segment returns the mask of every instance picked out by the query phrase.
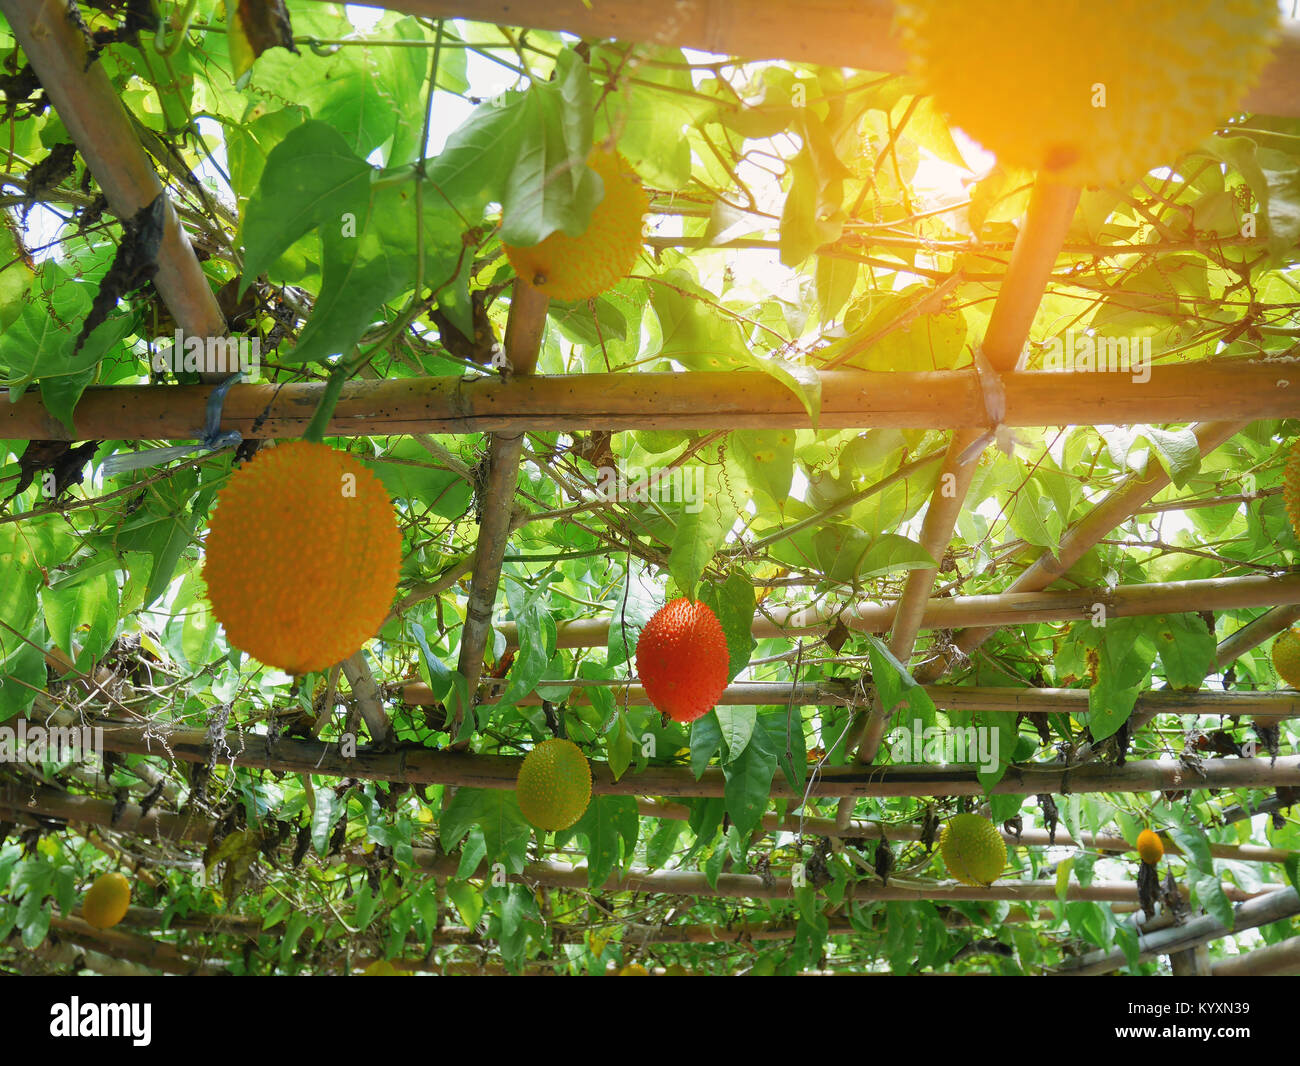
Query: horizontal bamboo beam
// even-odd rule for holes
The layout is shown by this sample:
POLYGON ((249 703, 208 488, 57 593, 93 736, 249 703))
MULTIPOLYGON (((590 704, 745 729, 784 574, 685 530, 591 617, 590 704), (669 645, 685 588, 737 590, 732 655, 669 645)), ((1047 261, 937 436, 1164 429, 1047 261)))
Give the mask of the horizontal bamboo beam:
MULTIPOLYGON (((923 629, 947 629, 959 627, 1090 620, 1097 605, 1104 607, 1106 619, 1141 615, 1257 608, 1284 604, 1300 618, 1300 573, 1275 576, 1248 576, 1056 591, 930 598, 920 623, 923 629)), ((896 604, 863 602, 837 607, 823 604, 813 608, 777 607, 755 614, 750 632, 757 639, 823 635, 837 619, 850 630, 879 634, 889 630, 896 604)), ((611 619, 604 617, 557 622, 557 648, 602 647, 607 643, 611 619)), ((508 621, 497 626, 510 648, 518 646, 517 625, 508 621)))
MULTIPOLYGON (((707 875, 693 871, 632 869, 612 874, 598 889, 608 893, 633 893, 756 899, 786 899, 794 896, 793 878, 725 873, 719 875, 716 884, 710 884, 707 875)), ((1058 902, 1056 881, 1004 881, 983 888, 945 881, 914 885, 858 883, 852 889, 855 902, 884 901, 1058 902)), ((588 889, 586 865, 573 865, 552 861, 526 863, 522 873, 507 878, 523 884, 588 889)), ((1069 884, 1067 899, 1130 904, 1139 901, 1136 881, 1094 882, 1087 886, 1069 884)), ((460 856, 447 856, 425 849, 414 849, 415 864, 437 878, 455 876, 460 856)), ((1269 898, 1284 892, 1283 885, 1264 886, 1259 893, 1248 893, 1232 885, 1222 886, 1231 899, 1269 898)), ((481 879, 491 874, 484 866, 474 876, 481 879)))
POLYGON ((221 975, 226 972, 226 963, 216 959, 205 961, 189 958, 173 944, 113 928, 101 930, 91 926, 79 917, 66 918, 56 915, 51 920, 51 928, 59 937, 83 948, 97 951, 169 974, 203 976, 221 975))
POLYGON ((1214 962, 1211 967, 1211 976, 1251 976, 1300 975, 1300 936, 1295 936, 1280 942, 1256 949, 1247 953, 1214 962))
MULTIPOLYGON (((625 373, 466 379, 443 377, 346 382, 325 435, 345 437, 400 434, 653 429, 806 428, 812 424, 800 398, 775 378, 758 372, 625 373)), ((1288 387, 1300 371, 1300 363, 1229 361, 1155 366, 1144 384, 1122 374, 1026 372, 1004 376, 1007 404, 1004 424, 1012 427, 1189 422, 1212 418, 1247 420, 1300 417, 1300 389, 1288 387)), ((46 410, 38 393, 29 391, 14 405, 0 389, 0 439, 194 440, 203 425, 211 387, 126 385, 89 387, 77 403, 74 435, 46 410)), ((983 428, 987 422, 980 384, 972 372, 891 373, 828 371, 821 373, 820 428, 983 428)), ((263 437, 297 437, 303 435, 327 386, 314 383, 233 385, 226 396, 220 428, 263 437)))
MULTIPOLYGON (((228 735, 229 752, 222 751, 223 762, 276 771, 423 784, 445 784, 482 788, 513 789, 522 758, 412 747, 394 752, 359 748, 353 758, 344 757, 337 745, 245 733, 242 739, 228 735)), ((992 791, 997 794, 1178 791, 1195 789, 1300 785, 1300 755, 1274 759, 1204 759, 1195 770, 1176 759, 1131 761, 1121 767, 1095 764, 1069 769, 1048 764, 1011 766, 992 791)), ((808 796, 947 796, 984 794, 984 787, 972 771, 927 766, 873 767, 825 767, 809 785, 808 796)), ((593 794, 681 797, 722 797, 725 783, 721 768, 707 768, 699 780, 686 767, 656 766, 614 780, 607 763, 592 762, 593 794)), ((187 762, 207 762, 211 751, 206 730, 164 730, 153 724, 103 723, 104 750, 164 757, 187 762)), ((772 783, 771 798, 803 798, 804 790, 794 790, 779 772, 772 783)))
MULTIPOLYGON (((940 710, 1006 713, 1066 713, 1085 719, 1089 712, 1087 689, 1057 689, 925 684, 923 688, 940 710)), ((1139 695, 1134 713, 1245 716, 1300 717, 1300 692, 1293 690, 1250 692, 1153 690, 1139 695)), ((852 684, 829 681, 791 684, 782 682, 740 682, 729 685, 716 703, 721 706, 849 706, 861 703, 865 695, 852 684)), ((571 686, 570 702, 588 702, 588 689, 602 686, 621 704, 645 706, 650 702, 642 686, 611 685, 560 679, 539 682, 539 686, 571 686)), ((422 682, 406 682, 395 687, 406 703, 416 706, 429 706, 438 703, 429 687, 422 682)), ((496 679, 483 683, 489 689, 481 701, 494 702, 505 681, 496 679)), ((519 705, 540 705, 541 697, 535 694, 519 699, 519 705)))
MULTIPOLYGON (((133 833, 149 839, 206 844, 211 837, 213 823, 205 817, 169 813, 155 810, 141 820, 138 805, 126 804, 114 819, 115 802, 63 793, 51 788, 16 789, 12 787, 0 792, 0 818, 38 815, 133 833)), ((849 839, 880 839, 882 834, 891 841, 919 842, 922 828, 911 824, 883 826, 877 822, 853 821, 842 827, 832 818, 794 813, 781 817, 774 814, 763 815, 760 824, 764 833, 778 832, 849 839)), ((1062 828, 1051 838, 1045 829, 1024 829, 1019 837, 1000 829, 1003 840, 1011 846, 1081 848, 1117 853, 1131 852, 1134 847, 1118 835, 1083 833, 1079 843, 1062 828)), ((1254 845, 1210 843, 1212 857, 1237 861, 1284 863, 1296 853, 1291 850, 1254 845)), ((637 799, 638 814, 645 817, 689 821, 692 812, 684 804, 644 799, 637 799)), ((1177 853, 1176 845, 1169 844, 1166 852, 1177 853)), ((206 918, 203 924, 191 927, 207 928, 206 918)))
MULTIPOLYGON (((1300 914, 1300 898, 1293 887, 1249 900, 1234 908, 1234 921, 1230 929, 1209 915, 1196 918, 1183 925, 1160 931, 1139 939, 1139 961, 1147 961, 1161 955, 1190 949, 1202 944, 1300 914)), ((1109 973, 1129 965, 1123 949, 1107 950, 1101 949, 1067 961, 1054 969, 1047 971, 1047 975, 1085 976, 1109 973)))
POLYGON ((117 818, 112 818, 114 802, 61 792, 52 788, 32 788, 10 785, 0 790, 0 814, 6 809, 18 813, 29 813, 111 828, 152 840, 203 843, 209 841, 213 827, 210 820, 196 814, 175 814, 154 808, 141 818, 140 806, 130 803, 124 804, 117 818))
MULTIPOLYGON (((887 839, 892 842, 919 842, 922 838, 922 827, 915 824, 883 825, 877 822, 853 821, 841 826, 835 819, 815 816, 802 817, 796 812, 782 818, 775 815, 764 815, 760 823, 764 832, 784 831, 795 834, 855 839, 887 839)), ((999 829, 999 833, 1008 846, 1035 848, 1082 848, 1118 854, 1136 851, 1134 847, 1120 835, 1083 833, 1078 841, 1061 828, 1052 836, 1044 829, 1026 828, 1018 835, 999 829)), ((1235 861, 1284 863, 1296 855, 1297 851, 1247 844, 1227 844, 1211 843, 1209 847, 1212 857, 1235 861)), ((638 800, 638 812, 645 816, 687 821, 691 818, 691 810, 683 804, 638 800)), ((1165 844, 1167 854, 1181 854, 1173 842, 1165 844)))
MULTIPOLYGON (((720 55, 760 59, 777 59, 898 74, 906 69, 906 56, 892 33, 894 4, 889 0, 809 0, 792 7, 788 0, 694 0, 657 11, 653 16, 636 0, 387 0, 382 7, 431 18, 457 18, 509 26, 564 31, 584 37, 621 40, 696 49, 720 55)), ((1300 36, 1294 23, 1287 23, 1270 63, 1246 97, 1243 109, 1290 117, 1300 116, 1300 36)))

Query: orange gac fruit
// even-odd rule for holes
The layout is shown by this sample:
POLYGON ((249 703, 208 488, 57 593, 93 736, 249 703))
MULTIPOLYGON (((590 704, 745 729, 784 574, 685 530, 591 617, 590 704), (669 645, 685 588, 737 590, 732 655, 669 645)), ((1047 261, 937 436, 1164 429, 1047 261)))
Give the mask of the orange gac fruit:
POLYGON ((597 147, 589 156, 586 164, 601 177, 605 193, 593 210, 586 230, 574 237, 557 230, 536 245, 524 247, 505 245, 506 255, 520 278, 553 299, 568 301, 586 300, 607 291, 628 274, 641 247, 643 218, 649 207, 648 197, 631 168, 620 154, 597 147))
POLYGON ((714 707, 726 688, 730 658, 725 634, 715 614, 702 602, 679 598, 668 603, 653 616, 641 632, 636 651, 637 672, 647 696, 655 708, 679 723, 689 723, 702 716, 714 707))
POLYGON ((224 626, 229 644, 267 664, 295 675, 325 669, 354 654, 375 634, 388 612, 396 591, 401 559, 401 535, 391 500, 379 479, 354 456, 320 443, 296 441, 260 451, 251 461, 234 472, 218 496, 206 539, 203 577, 215 617, 224 626))
POLYGON ((1136 849, 1142 861, 1149 865, 1157 865, 1164 854, 1164 846, 1159 836, 1150 829, 1144 829, 1139 833, 1136 843, 1136 849))
POLYGON ((111 871, 98 877, 87 891, 82 904, 82 917, 90 925, 98 929, 106 929, 118 925, 126 915, 130 904, 131 892, 130 884, 123 874, 111 871))

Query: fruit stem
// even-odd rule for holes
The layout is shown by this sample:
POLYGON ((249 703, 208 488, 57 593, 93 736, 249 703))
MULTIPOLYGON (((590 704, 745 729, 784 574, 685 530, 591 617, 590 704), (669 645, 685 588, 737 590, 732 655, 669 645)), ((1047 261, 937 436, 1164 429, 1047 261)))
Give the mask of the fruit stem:
POLYGON ((349 374, 350 364, 345 360, 334 367, 326 383, 325 390, 302 439, 314 443, 321 443, 340 397, 342 388, 349 374))

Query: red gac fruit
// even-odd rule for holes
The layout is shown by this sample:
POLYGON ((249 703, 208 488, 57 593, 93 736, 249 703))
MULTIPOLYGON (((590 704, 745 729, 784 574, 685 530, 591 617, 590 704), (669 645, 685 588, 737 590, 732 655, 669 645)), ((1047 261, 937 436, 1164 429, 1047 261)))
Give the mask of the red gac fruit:
POLYGON ((636 662, 639 678, 652 705, 675 721, 688 724, 702 716, 715 706, 727 685, 730 658, 725 634, 715 614, 703 603, 680 598, 668 603, 656 613, 642 631, 637 645, 636 662))

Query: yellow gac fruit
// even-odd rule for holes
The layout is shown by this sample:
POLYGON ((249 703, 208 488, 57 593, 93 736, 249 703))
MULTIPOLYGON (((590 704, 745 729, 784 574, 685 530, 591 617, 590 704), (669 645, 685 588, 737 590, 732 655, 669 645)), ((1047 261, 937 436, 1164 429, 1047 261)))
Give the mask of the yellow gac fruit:
POLYGON ((396 591, 401 559, 401 535, 392 503, 380 480, 355 457, 320 443, 296 441, 260 451, 251 461, 234 472, 218 496, 206 540, 203 576, 214 615, 224 627, 230 644, 267 664, 295 675, 325 669, 354 654, 375 634, 388 612, 396 591))
POLYGON ((1300 689, 1300 629, 1292 627, 1279 634, 1272 645, 1271 656, 1274 667, 1278 674, 1291 688, 1300 689))
POLYGON ((99 876, 87 891, 82 904, 82 917, 91 926, 100 929, 110 928, 120 923, 127 913, 131 896, 130 884, 124 874, 112 872, 99 876))
POLYGON ((1300 538, 1300 438, 1291 447, 1285 470, 1283 489, 1285 507, 1293 529, 1297 537, 1300 538))
POLYGON ((617 976, 648 976, 649 974, 647 970, 643 965, 634 963, 623 967, 618 972, 617 976))
POLYGON ((963 884, 986 887, 1000 876, 1006 861, 1005 844, 996 826, 988 819, 975 814, 959 814, 952 817, 940 837, 940 851, 950 875, 963 884))
POLYGON ((581 818, 590 802, 592 786, 590 765, 580 749, 570 741, 556 738, 547 740, 533 748, 524 759, 517 776, 517 796, 523 816, 536 828, 544 830, 561 830, 569 828, 581 818))
POLYGON ((588 156, 587 165, 601 177, 604 187, 604 196, 593 210, 588 226, 581 235, 573 238, 558 230, 536 245, 525 247, 505 245, 506 254, 519 277, 553 299, 568 301, 586 300, 605 292, 630 272, 642 243, 642 223, 649 206, 648 197, 633 171, 618 153, 597 148, 588 156))
POLYGON ((1147 864, 1153 866, 1158 864, 1164 854, 1163 844, 1159 836, 1150 829, 1144 829, 1139 833, 1136 843, 1136 849, 1142 861, 1147 864))
POLYGON ((896 23, 912 69, 952 121, 1006 163, 1034 170, 1049 178, 1076 185, 1111 185, 1134 181, 1153 167, 1172 164, 1233 113, 1268 60, 1278 15, 1277 0, 1115 0, 917 0, 899 0, 896 23))
POLYGON ((359 976, 410 976, 407 972, 400 970, 387 960, 376 960, 365 967, 359 976))

